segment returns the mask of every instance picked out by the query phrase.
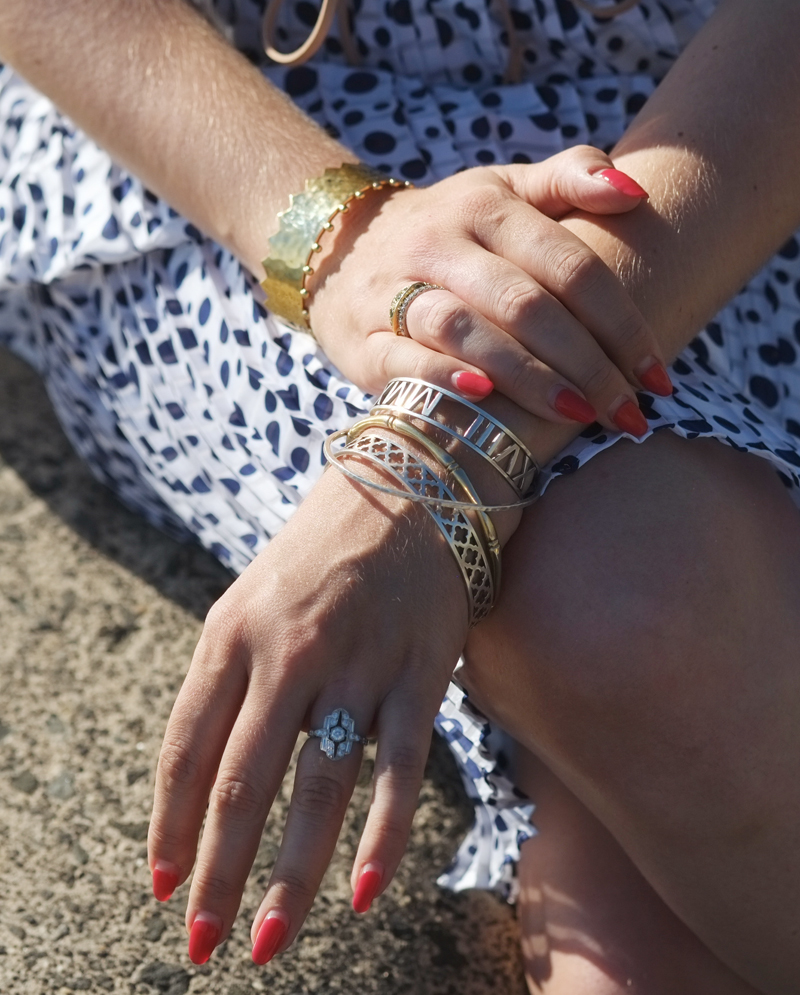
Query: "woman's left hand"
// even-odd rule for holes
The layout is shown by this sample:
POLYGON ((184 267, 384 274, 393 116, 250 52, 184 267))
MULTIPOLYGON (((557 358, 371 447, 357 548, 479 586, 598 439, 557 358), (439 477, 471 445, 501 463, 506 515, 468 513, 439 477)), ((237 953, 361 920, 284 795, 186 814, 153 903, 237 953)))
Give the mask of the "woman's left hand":
MULTIPOLYGON (((467 599, 455 561, 428 513, 421 507, 355 486, 332 470, 323 477, 289 523, 213 607, 169 721, 159 761, 148 846, 156 896, 163 900, 189 875, 197 857, 186 916, 192 960, 201 964, 231 929, 269 810, 285 775, 299 731, 318 728, 335 709, 347 709, 360 735, 378 736, 373 800, 353 870, 354 904, 359 912, 389 884, 404 852, 417 802, 434 720, 467 633, 467 599), (208 814, 198 855, 198 838, 207 808, 208 814)), ((311 739, 300 749, 292 799, 282 843, 265 897, 253 923, 254 959, 260 964, 292 942, 307 915, 331 857, 360 766, 362 747, 356 744, 349 756, 332 761, 320 750, 320 739, 311 739)))

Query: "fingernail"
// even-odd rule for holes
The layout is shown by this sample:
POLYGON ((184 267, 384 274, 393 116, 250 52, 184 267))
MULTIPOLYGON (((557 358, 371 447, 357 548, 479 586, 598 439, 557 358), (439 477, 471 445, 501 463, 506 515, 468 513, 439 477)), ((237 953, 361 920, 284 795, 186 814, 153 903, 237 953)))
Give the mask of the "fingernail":
POLYGON ((165 860, 156 860, 152 870, 152 887, 155 898, 161 902, 167 901, 172 895, 178 883, 180 875, 177 866, 165 860))
POLYGON ((188 948, 189 956, 192 962, 198 965, 204 964, 208 960, 216 946, 222 931, 222 923, 218 917, 207 913, 200 913, 194 920, 190 933, 188 948))
POLYGON ((650 357, 643 365, 647 368, 642 372, 634 371, 642 385, 651 392, 661 396, 670 396, 674 389, 665 367, 654 357, 650 357))
POLYGON ((642 436, 647 433, 648 429, 647 421, 639 408, 633 401, 626 399, 611 417, 615 425, 622 431, 635 436, 642 436))
POLYGON ((272 959, 282 943, 287 931, 288 926, 278 913, 269 913, 259 929, 252 951, 252 961, 259 965, 265 965, 272 959))
POLYGON ((461 391, 462 393, 482 399, 489 395, 494 390, 494 384, 487 378, 469 371, 461 371, 453 374, 452 381, 457 390, 461 391))
POLYGON ((554 409, 565 417, 586 424, 590 424, 597 420, 597 413, 591 404, 575 392, 568 388, 556 386, 557 393, 550 403, 554 409))
POLYGON ((353 909, 360 914, 365 913, 370 907, 379 889, 382 878, 382 870, 377 863, 369 863, 363 869, 358 879, 353 898, 353 909))
POLYGON ((638 198, 649 198, 648 194, 638 183, 625 173, 616 169, 610 168, 600 171, 597 175, 601 176, 606 182, 625 195, 638 198))

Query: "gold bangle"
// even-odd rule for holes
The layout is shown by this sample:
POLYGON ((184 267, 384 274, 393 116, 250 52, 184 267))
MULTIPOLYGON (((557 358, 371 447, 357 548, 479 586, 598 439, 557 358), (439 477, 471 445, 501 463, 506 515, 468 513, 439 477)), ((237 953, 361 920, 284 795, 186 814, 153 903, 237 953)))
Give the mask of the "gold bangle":
MULTIPOLYGON (((487 615, 494 603, 497 593, 492 565, 487 555, 483 538, 464 511, 444 506, 453 504, 454 493, 438 474, 409 449, 392 439, 367 432, 362 434, 332 458, 333 465, 343 470, 342 458, 349 456, 377 464, 400 483, 406 492, 397 492, 399 496, 414 499, 424 495, 443 499, 424 506, 443 535, 455 558, 465 583, 468 601, 468 622, 471 627, 487 615)), ((372 481, 353 475, 360 482, 373 487, 372 481)), ((325 445, 328 456, 328 441, 334 436, 329 436, 325 445)))
POLYGON ((305 285, 307 279, 314 271, 310 264, 315 253, 321 251, 320 241, 325 232, 333 229, 333 221, 338 214, 348 212, 351 201, 362 200, 369 191, 414 186, 410 182, 389 178, 366 165, 346 163, 339 167, 327 169, 323 176, 307 180, 304 192, 290 196, 290 207, 279 214, 280 228, 269 240, 271 254, 262 261, 267 276, 260 284, 266 294, 269 309, 301 330, 311 332, 306 304, 309 292, 305 285))
POLYGON ((348 441, 353 442, 361 431, 368 428, 383 427, 415 441, 427 451, 432 457, 459 485, 475 507, 474 511, 481 527, 486 547, 489 553, 496 595, 500 588, 501 572, 501 548, 494 525, 490 517, 481 507, 481 500, 465 471, 453 457, 422 431, 395 415, 371 415, 353 424, 348 433, 348 441))

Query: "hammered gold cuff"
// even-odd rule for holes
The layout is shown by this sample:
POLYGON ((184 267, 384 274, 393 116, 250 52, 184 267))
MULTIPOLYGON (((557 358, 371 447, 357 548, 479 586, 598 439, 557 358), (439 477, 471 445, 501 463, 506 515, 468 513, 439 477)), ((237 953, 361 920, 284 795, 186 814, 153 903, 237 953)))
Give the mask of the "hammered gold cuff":
POLYGON ((307 180, 304 192, 290 196, 290 208, 279 214, 280 228, 269 240, 271 253, 262 263, 267 274, 261 285, 267 296, 267 305, 270 310, 302 331, 311 332, 306 304, 309 293, 305 285, 306 280, 314 271, 310 264, 315 253, 321 251, 320 241, 325 231, 331 231, 336 214, 347 212, 352 201, 362 199, 369 191, 414 186, 409 182, 391 178, 363 164, 344 164, 340 167, 327 169, 323 176, 307 180))

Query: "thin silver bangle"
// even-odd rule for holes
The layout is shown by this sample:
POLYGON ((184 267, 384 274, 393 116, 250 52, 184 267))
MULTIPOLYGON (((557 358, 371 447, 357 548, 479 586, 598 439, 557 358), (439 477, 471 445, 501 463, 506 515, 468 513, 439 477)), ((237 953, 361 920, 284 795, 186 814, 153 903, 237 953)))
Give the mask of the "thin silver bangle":
POLYGON ((476 511, 493 512, 520 509, 533 505, 539 498, 538 494, 532 495, 517 502, 505 504, 474 504, 468 501, 446 500, 413 493, 377 483, 356 473, 344 465, 339 458, 346 452, 344 447, 337 451, 332 450, 334 443, 347 436, 349 429, 343 429, 329 435, 324 441, 323 452, 327 462, 355 482, 391 496, 414 502, 437 507, 450 508, 462 511, 476 511))

